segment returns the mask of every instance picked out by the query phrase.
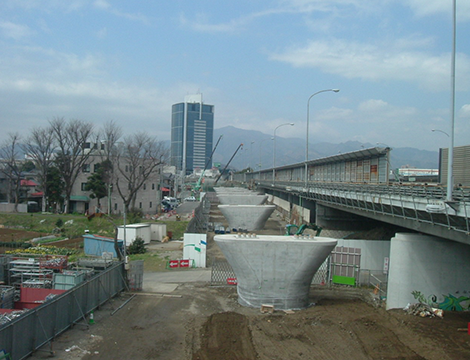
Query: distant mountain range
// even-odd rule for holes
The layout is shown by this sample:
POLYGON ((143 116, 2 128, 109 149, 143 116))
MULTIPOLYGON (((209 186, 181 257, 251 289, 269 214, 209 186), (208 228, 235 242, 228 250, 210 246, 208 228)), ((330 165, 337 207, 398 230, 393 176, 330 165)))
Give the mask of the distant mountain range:
MULTIPOLYGON (((229 167, 239 170, 249 167, 256 171, 260 169, 259 164, 261 164, 261 169, 272 168, 273 164, 273 145, 272 136, 258 131, 238 129, 232 126, 229 126, 214 130, 214 137, 213 141, 214 147, 221 134, 222 138, 213 156, 213 162, 220 163, 224 166, 234 154, 240 144, 244 144, 243 148, 239 150, 231 162, 229 167)), ((393 169, 405 166, 430 169, 437 169, 439 152, 435 151, 428 151, 408 147, 404 148, 392 148, 390 162, 393 169)), ((296 138, 286 138, 276 133, 276 166, 300 163, 305 160, 306 139, 296 138)), ((322 142, 309 144, 309 156, 310 160, 358 150, 377 146, 369 143, 361 143, 357 141, 349 141, 344 143, 336 144, 322 142)))
MULTIPOLYGON (((266 134, 259 131, 241 129, 231 126, 214 129, 213 147, 215 146, 220 136, 222 137, 211 162, 220 163, 222 167, 228 163, 240 144, 244 144, 242 148, 237 152, 230 164, 230 168, 240 170, 250 167, 256 171, 260 169, 273 168, 273 146, 272 135, 266 134)), ((435 151, 420 150, 411 147, 392 148, 390 161, 392 169, 399 168, 405 166, 428 169, 438 169, 439 153, 435 151)), ((276 137, 276 166, 300 163, 305 160, 305 150, 306 140, 298 138, 284 138, 281 131, 276 137)), ((344 143, 336 144, 322 142, 309 144, 309 156, 310 160, 358 150, 365 148, 375 147, 376 145, 368 143, 361 143, 357 141, 349 141, 344 143)), ((24 159, 24 152, 18 149, 18 158, 24 159)), ((170 149, 170 140, 164 142, 170 149)))

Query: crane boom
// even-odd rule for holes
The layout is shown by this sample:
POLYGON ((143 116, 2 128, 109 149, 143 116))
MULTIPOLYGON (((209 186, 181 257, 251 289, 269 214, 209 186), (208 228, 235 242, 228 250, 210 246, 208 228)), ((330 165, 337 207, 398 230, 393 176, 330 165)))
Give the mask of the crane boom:
POLYGON ((229 165, 232 160, 235 156, 239 150, 243 145, 243 143, 241 143, 236 150, 232 156, 229 161, 226 165, 223 170, 217 178, 215 182, 214 181, 214 185, 216 185, 218 181, 225 171, 229 165))
POLYGON ((223 135, 220 135, 218 140, 214 148, 213 149, 211 154, 206 163, 201 175, 198 180, 195 186, 194 185, 194 190, 196 193, 200 189, 203 177, 206 170, 209 165, 215 151, 223 135))

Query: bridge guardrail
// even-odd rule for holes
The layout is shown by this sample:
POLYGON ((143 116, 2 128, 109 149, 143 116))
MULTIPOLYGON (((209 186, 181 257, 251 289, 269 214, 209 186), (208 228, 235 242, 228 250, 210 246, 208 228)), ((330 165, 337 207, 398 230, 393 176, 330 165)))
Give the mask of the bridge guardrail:
POLYGON ((310 200, 337 205, 347 208, 408 219, 424 223, 440 226, 450 230, 462 233, 468 236, 470 232, 470 224, 468 216, 470 212, 470 190, 457 187, 453 194, 454 203, 446 204, 446 188, 439 186, 380 185, 333 183, 309 183, 307 188, 304 183, 299 182, 263 181, 257 181, 258 186, 275 191, 286 191, 293 192, 310 200))

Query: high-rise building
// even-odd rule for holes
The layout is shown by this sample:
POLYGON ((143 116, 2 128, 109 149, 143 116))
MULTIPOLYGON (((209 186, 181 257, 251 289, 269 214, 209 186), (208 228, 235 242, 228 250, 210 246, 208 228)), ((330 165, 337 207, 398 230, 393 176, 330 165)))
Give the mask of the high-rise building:
POLYGON ((170 161, 171 165, 176 166, 177 171, 185 170, 184 174, 188 175, 198 168, 204 168, 212 152, 213 140, 214 116, 214 105, 203 104, 202 98, 202 94, 186 96, 184 102, 175 104, 172 107, 171 140, 171 157, 170 161))

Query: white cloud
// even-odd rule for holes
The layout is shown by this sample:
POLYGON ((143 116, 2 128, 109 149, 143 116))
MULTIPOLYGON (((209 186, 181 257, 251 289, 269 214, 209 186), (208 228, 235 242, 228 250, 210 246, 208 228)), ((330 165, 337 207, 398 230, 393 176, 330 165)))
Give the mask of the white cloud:
POLYGON ((49 11, 57 9, 67 12, 72 12, 84 7, 90 3, 90 0, 69 0, 65 1, 61 0, 2 0, 3 4, 4 5, 9 8, 21 8, 26 10, 30 10, 39 9, 43 11, 49 11))
POLYGON ((107 36, 108 32, 106 27, 103 28, 96 32, 96 36, 100 39, 105 39, 107 36))
POLYGON ((470 104, 464 104, 459 111, 459 117, 464 118, 468 118, 466 119, 470 120, 470 104))
MULTIPOLYGON (((191 28, 196 31, 209 33, 232 32, 236 32, 242 30, 250 23, 260 18, 276 15, 289 14, 305 14, 309 15, 313 13, 329 13, 335 16, 350 16, 352 11, 356 13, 361 12, 370 13, 383 10, 382 4, 391 0, 286 0, 281 2, 276 6, 271 6, 261 10, 249 13, 239 17, 231 19, 225 22, 211 23, 210 15, 206 12, 201 12, 188 16, 181 14, 179 18, 180 24, 191 28)), ((312 27, 318 27, 319 20, 315 19, 315 25, 311 22, 309 18, 302 19, 312 27)), ((321 25, 325 29, 332 29, 330 21, 326 21, 321 25)))
POLYGON ((389 104, 385 101, 381 100, 370 99, 359 104, 358 109, 359 110, 365 112, 375 112, 379 111, 381 112, 389 108, 389 104))
MULTIPOLYGON (((317 68, 325 72, 342 76, 349 79, 361 79, 373 81, 386 80, 397 80, 415 83, 429 90, 438 91, 449 87, 450 59, 450 54, 440 54, 436 55, 429 52, 410 49, 410 44, 418 44, 417 40, 402 39, 390 44, 376 45, 332 39, 333 40, 311 41, 306 45, 294 47, 277 54, 271 54, 270 59, 289 63, 295 67, 304 67, 317 68)), ((459 79, 465 79, 458 84, 462 88, 468 89, 470 85, 468 79, 470 75, 470 60, 468 56, 460 54, 458 59, 459 69, 459 79)), ((428 44, 429 40, 423 39, 421 43, 428 44)))
POLYGON ((108 1, 104 0, 95 0, 93 4, 96 7, 102 9, 109 9, 111 6, 108 1))
MULTIPOLYGON (((450 14, 452 11, 452 1, 434 0, 404 0, 403 2, 405 6, 409 6, 413 10, 416 15, 420 17, 424 17, 434 15, 438 15, 444 13, 450 14)), ((457 18, 460 21, 465 21, 470 19, 470 2, 466 1, 457 1, 456 4, 457 4, 456 8, 457 18)))
POLYGON ((373 12, 382 9, 385 4, 390 3, 390 0, 283 0, 281 4, 298 12, 305 13, 309 13, 321 11, 322 12, 332 12, 337 13, 341 11, 346 12, 351 12, 351 10, 357 13, 358 11, 365 12, 373 12))
POLYGON ((106 0, 96 0, 92 3, 94 7, 100 10, 108 12, 112 14, 117 17, 124 18, 131 21, 135 21, 143 23, 147 25, 149 24, 149 20, 145 15, 138 13, 131 13, 122 11, 113 6, 106 0))
POLYGON ((209 22, 209 18, 207 14, 203 13, 199 13, 195 15, 195 20, 189 20, 184 14, 180 14, 179 21, 182 26, 186 26, 190 28, 195 31, 207 33, 226 33, 238 31, 248 22, 248 18, 246 17, 231 20, 225 23, 212 24, 209 22))
POLYGON ((24 25, 17 24, 7 21, 0 21, 0 31, 5 37, 12 38, 16 40, 18 40, 25 37, 28 37, 33 34, 33 33, 29 27, 24 25))
MULTIPOLYGON (((185 93, 191 93, 201 88, 201 84, 179 83, 165 89, 160 88, 158 84, 112 80, 108 74, 112 63, 94 54, 84 56, 36 47, 16 47, 15 51, 22 50, 14 56, 6 56, 0 64, 0 107, 2 111, 2 119, 10 119, 2 123, 3 129, 0 139, 9 132, 21 130, 25 132, 32 127, 47 125, 47 121, 57 116, 68 118, 77 118, 92 122, 99 128, 106 120, 114 119, 123 129, 125 133, 133 133, 140 129, 144 129, 161 140, 167 140, 170 136, 169 115, 172 104, 182 101, 185 93)), ((208 95, 215 90, 207 89, 208 95)))

